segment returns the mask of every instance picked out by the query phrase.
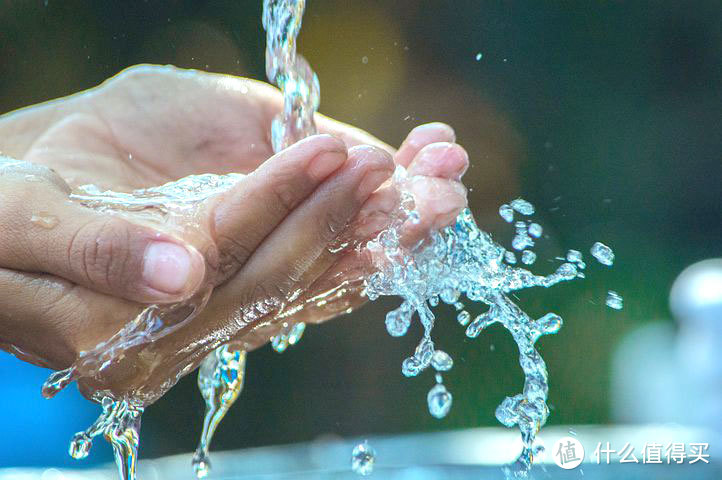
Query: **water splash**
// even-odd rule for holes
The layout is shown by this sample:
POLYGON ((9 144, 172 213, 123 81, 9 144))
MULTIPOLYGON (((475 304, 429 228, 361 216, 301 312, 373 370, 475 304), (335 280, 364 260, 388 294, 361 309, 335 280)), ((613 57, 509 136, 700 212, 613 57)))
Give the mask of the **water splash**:
MULTIPOLYGON (((367 245, 378 271, 367 277, 365 293, 371 301, 383 295, 401 296, 403 300, 401 306, 387 315, 387 327, 394 336, 404 335, 415 312, 425 331, 414 353, 402 362, 402 373, 406 376, 415 376, 444 356, 436 350, 431 335, 435 320, 431 307, 441 300, 462 310, 458 317, 459 323, 466 327, 466 337, 475 338, 488 326, 499 323, 511 333, 519 348, 519 361, 525 376, 523 392, 506 398, 496 410, 496 418, 507 427, 517 426, 522 433, 523 449, 513 469, 522 475, 530 469, 533 459, 533 442, 538 431, 546 422, 549 412, 547 404, 548 386, 546 365, 534 345, 541 336, 556 333, 562 326, 562 318, 552 312, 536 320, 529 316, 510 299, 510 294, 518 290, 534 287, 549 287, 578 277, 579 269, 576 263, 564 262, 550 275, 537 275, 526 269, 510 266, 508 252, 494 241, 489 234, 479 229, 468 208, 459 215, 454 226, 433 233, 425 243, 412 249, 406 249, 399 243, 400 231, 412 210, 402 206, 391 226, 367 245), (469 315, 460 299, 462 294, 470 301, 486 304, 489 309, 469 323, 469 315)), ((430 391, 427 399, 430 413, 437 418, 445 417, 451 405, 451 393, 439 382, 430 391)), ((524 216, 533 214, 534 206, 522 199, 511 201, 511 208, 524 216)), ((394 183, 401 192, 406 192, 406 172, 399 168, 394 176, 394 183)), ((530 241, 527 222, 516 222, 517 237, 523 235, 526 242, 530 241)), ((509 210, 501 207, 500 215, 508 221, 509 210)), ((541 229, 533 228, 534 233, 541 233, 541 229)))
POLYGON ((92 446, 92 439, 101 433, 112 446, 120 478, 124 480, 135 480, 140 425, 143 407, 127 401, 115 401, 108 397, 103 397, 100 401, 103 411, 97 420, 85 431, 76 433, 70 442, 69 451, 70 456, 76 459, 86 458, 92 446))
POLYGON ((352 452, 351 465, 352 471, 361 476, 369 476, 373 471, 376 455, 375 449, 369 445, 368 441, 364 441, 364 442, 355 446, 352 452))
POLYGON ((590 253, 602 264, 608 266, 612 266, 614 261, 615 256, 611 248, 604 244, 600 242, 596 242, 591 248, 590 253))
POLYGON ((197 448, 193 457, 192 464, 197 477, 204 478, 209 472, 210 468, 209 449, 212 438, 219 423, 239 396, 243 386, 245 372, 246 352, 227 345, 218 348, 204 359, 199 369, 198 376, 198 386, 205 403, 205 411, 202 434, 197 448))

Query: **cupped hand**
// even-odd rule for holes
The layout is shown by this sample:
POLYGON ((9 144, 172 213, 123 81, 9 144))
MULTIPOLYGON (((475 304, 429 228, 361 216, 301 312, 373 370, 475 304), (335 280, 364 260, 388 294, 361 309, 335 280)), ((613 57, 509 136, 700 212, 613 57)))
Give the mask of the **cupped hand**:
POLYGON ((277 89, 252 80, 165 67, 142 66, 129 69, 95 89, 0 117, 0 148, 8 157, 0 165, 0 344, 22 358, 55 369, 65 368, 117 332, 147 304, 177 302, 190 298, 210 282, 215 288, 204 310, 180 329, 150 344, 133 349, 94 378, 81 380, 81 390, 106 389, 119 396, 138 394, 151 401, 173 385, 177 376, 188 372, 220 341, 234 340, 248 350, 264 344, 285 323, 324 320, 362 303, 358 282, 370 265, 353 249, 336 249, 339 244, 364 242, 385 227, 398 199, 388 180, 396 164, 404 165, 415 178, 411 184, 421 221, 408 231, 406 241, 413 243, 429 230, 449 224, 465 204, 465 190, 459 181, 468 164, 465 151, 454 143, 453 131, 443 124, 427 124, 412 131, 398 152, 360 130, 317 115, 318 134, 273 156, 268 134, 273 116, 281 109, 282 99, 277 89), (229 191, 205 201, 196 230, 170 229, 127 215, 107 215, 67 201, 70 189, 88 183, 118 191, 156 186, 194 173, 247 173, 229 191), (328 291, 330 302, 312 301, 328 291))

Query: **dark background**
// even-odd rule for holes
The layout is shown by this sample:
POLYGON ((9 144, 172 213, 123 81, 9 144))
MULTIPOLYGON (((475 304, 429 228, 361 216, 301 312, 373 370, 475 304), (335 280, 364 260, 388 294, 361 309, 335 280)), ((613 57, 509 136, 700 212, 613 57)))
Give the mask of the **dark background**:
MULTIPOLYGON (((547 291, 522 291, 520 304, 534 316, 554 310, 566 319, 562 332, 539 342, 550 372, 550 424, 606 423, 610 421, 610 361, 615 344, 629 331, 650 321, 672 321, 668 309, 668 288, 682 268, 701 259, 722 256, 722 8, 719 2, 637 1, 540 2, 536 1, 349 1, 309 0, 299 47, 320 76, 323 113, 357 125, 397 146, 412 126, 435 119, 453 125, 473 164, 464 181, 470 188, 470 204, 480 224, 508 246, 512 230, 496 216, 497 206, 519 194, 534 203, 549 239, 539 244, 536 271, 547 273, 554 268, 548 260, 572 247, 586 252, 597 239, 614 247, 618 260, 611 270, 590 261, 587 279, 547 291), (619 291, 625 298, 625 309, 619 312, 603 307, 607 289, 619 291)), ((280 355, 266 347, 249 355, 246 388, 216 435, 216 450, 310 440, 322 434, 350 435, 386 434, 495 425, 494 408, 506 395, 520 392, 523 379, 514 342, 500 327, 468 340, 448 309, 435 330, 436 344, 453 355, 457 364, 444 380, 455 397, 449 417, 439 422, 426 412, 426 393, 433 383, 430 372, 413 379, 402 378, 399 367, 421 334, 416 326, 402 339, 388 337, 382 320, 392 301, 372 305, 322 326, 309 327, 301 344, 280 355)), ((263 78, 264 36, 260 23, 261 1, 146 1, 0 0, 0 109, 1 113, 89 88, 130 65, 149 62, 263 78)), ((39 400, 39 387, 48 371, 24 366, 4 353, 0 355, 2 430, 0 465, 70 464, 64 452, 71 434, 87 426, 98 409, 69 391, 49 402, 39 400)), ((203 406, 192 373, 143 415, 142 457, 193 451, 200 431, 203 406)), ((85 464, 109 459, 109 447, 97 448, 85 464)))

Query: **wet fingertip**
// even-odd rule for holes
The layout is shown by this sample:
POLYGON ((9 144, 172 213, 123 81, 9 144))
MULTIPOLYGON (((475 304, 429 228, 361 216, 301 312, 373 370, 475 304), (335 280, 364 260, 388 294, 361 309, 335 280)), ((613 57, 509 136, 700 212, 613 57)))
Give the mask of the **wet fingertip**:
POLYGON ((418 126, 411 130, 406 140, 410 143, 414 143, 424 145, 429 143, 442 142, 448 142, 453 143, 456 139, 455 133, 452 127, 442 122, 432 122, 418 126))
POLYGON ((360 201, 365 201, 371 193, 381 186, 393 173, 395 167, 392 157, 390 153, 380 148, 366 145, 352 147, 349 151, 348 159, 352 164, 351 168, 359 170, 362 175, 357 190, 357 194, 360 201))
POLYGON ((457 144, 448 142, 436 142, 426 146, 416 155, 409 168, 410 174, 440 177, 449 179, 460 180, 468 168, 469 162, 468 155, 464 148, 457 144))

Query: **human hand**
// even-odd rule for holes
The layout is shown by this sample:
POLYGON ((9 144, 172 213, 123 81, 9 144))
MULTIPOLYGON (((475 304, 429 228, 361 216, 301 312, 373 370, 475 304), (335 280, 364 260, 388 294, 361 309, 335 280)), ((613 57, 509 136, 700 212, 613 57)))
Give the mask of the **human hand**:
MULTIPOLYGON (((0 286, 4 311, 0 316, 0 339, 22 357, 53 368, 63 368, 119 330, 148 303, 167 303, 189 298, 207 281, 216 287, 204 311, 178 331, 127 355, 107 372, 84 385, 85 389, 108 388, 120 395, 145 389, 155 395, 174 373, 196 364, 222 334, 252 348, 266 342, 287 307, 326 289, 330 283, 357 278, 363 263, 354 252, 329 253, 328 248, 340 235, 358 240, 370 239, 381 227, 394 199, 389 187, 379 188, 393 170, 392 150, 367 134, 319 115, 318 131, 334 134, 313 136, 272 157, 268 134, 272 117, 280 109, 281 97, 273 87, 249 80, 160 67, 132 68, 94 90, 4 117, 0 122, 1 150, 35 165, 5 166, 2 177, 0 221, 5 227, 0 238, 0 286), (87 182, 116 190, 143 188, 201 172, 250 174, 230 190, 203 207, 202 236, 148 225, 129 216, 106 216, 67 201, 68 189, 87 182), (59 220, 53 228, 28 221, 33 216, 59 220), (168 248, 154 268, 143 265, 153 259, 153 249, 168 248), (53 168, 56 174, 37 165, 53 168)), ((457 182, 467 165, 466 153, 454 143, 450 128, 434 124, 415 130, 393 159, 421 176, 415 197, 422 221, 410 238, 450 222, 465 203, 464 188, 457 182)), ((319 321, 340 310, 308 307, 283 321, 319 321)), ((347 289, 344 302, 354 306, 361 302, 357 289, 347 289)))

